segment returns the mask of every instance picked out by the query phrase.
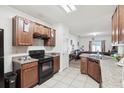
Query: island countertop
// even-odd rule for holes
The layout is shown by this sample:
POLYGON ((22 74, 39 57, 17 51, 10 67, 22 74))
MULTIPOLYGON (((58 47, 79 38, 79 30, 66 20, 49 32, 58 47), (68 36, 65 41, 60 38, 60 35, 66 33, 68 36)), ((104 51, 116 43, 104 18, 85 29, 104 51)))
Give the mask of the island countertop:
MULTIPOLYGON (((122 67, 118 66, 116 61, 113 61, 111 57, 107 56, 104 56, 107 58, 103 59, 96 59, 98 60, 99 60, 101 69, 102 81, 102 87, 105 88, 121 88, 122 86, 122 67)), ((79 56, 82 57, 92 58, 94 57, 90 57, 90 54, 86 54, 84 53, 79 56)), ((95 59, 97 58, 93 58, 95 59)))

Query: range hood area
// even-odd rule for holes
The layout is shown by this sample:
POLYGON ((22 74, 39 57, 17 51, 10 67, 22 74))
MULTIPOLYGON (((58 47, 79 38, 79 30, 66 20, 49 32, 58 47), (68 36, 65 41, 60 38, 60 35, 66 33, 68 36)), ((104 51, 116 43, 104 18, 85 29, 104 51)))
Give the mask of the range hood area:
POLYGON ((38 33, 34 33, 33 36, 33 38, 46 40, 47 40, 51 38, 46 35, 42 35, 38 33))

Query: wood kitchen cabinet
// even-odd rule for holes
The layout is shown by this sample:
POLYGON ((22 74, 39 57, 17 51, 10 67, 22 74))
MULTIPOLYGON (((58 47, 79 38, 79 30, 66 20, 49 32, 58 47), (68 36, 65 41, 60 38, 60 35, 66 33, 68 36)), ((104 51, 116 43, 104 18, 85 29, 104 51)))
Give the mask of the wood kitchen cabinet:
POLYGON ((21 72, 21 87, 23 88, 27 88, 31 87, 36 84, 38 83, 38 63, 36 62, 31 63, 22 65, 21 72))
POLYGON ((53 58, 53 72, 56 73, 59 71, 60 67, 60 56, 56 56, 54 57, 53 58))
POLYGON ((14 70, 17 74, 17 87, 20 88, 28 88, 32 87, 38 83, 38 62, 33 62, 22 64, 15 62, 13 62, 13 72, 14 70))
POLYGON ((118 24, 119 34, 119 43, 124 43, 124 5, 120 5, 117 7, 118 13, 118 23, 119 25, 118 24))
POLYGON ((33 22, 25 18, 19 17, 20 16, 16 16, 12 19, 13 37, 12 35, 13 41, 13 46, 31 46, 33 43, 33 38, 39 38, 44 40, 44 46, 55 46, 56 36, 56 32, 55 30, 48 27, 35 22, 33 22))
POLYGON ((112 17, 112 43, 115 44, 116 43, 117 45, 118 41, 118 11, 117 8, 113 16, 112 17))
POLYGON ((81 74, 87 74, 87 65, 88 59, 86 57, 82 57, 81 60, 80 64, 80 68, 81 74))
POLYGON ((93 79, 99 83, 100 83, 100 87, 101 85, 101 70, 99 62, 99 60, 90 59, 89 57, 88 64, 88 75, 92 77, 93 79))
POLYGON ((89 76, 90 75, 92 77, 94 77, 94 72, 95 74, 94 69, 94 62, 92 60, 88 60, 88 72, 87 70, 89 76))
POLYGON ((33 26, 34 27, 33 34, 35 36, 45 36, 49 38, 50 38, 50 29, 49 31, 50 28, 43 26, 39 24, 34 23, 33 26))
POLYGON ((28 46, 32 45, 33 41, 33 28, 32 23, 30 20, 27 27, 27 24, 25 24, 24 20, 25 22, 24 18, 17 16, 15 16, 12 20, 13 24, 12 22, 13 28, 13 37, 12 35, 13 39, 13 46, 28 46), (28 31, 24 31, 24 28, 28 29, 26 30, 28 31))
POLYGON ((121 5, 117 6, 117 7, 112 17, 112 43, 115 44, 123 44, 124 42, 124 5, 121 5))
POLYGON ((34 23, 33 24, 33 28, 34 26, 33 33, 33 34, 37 36, 38 35, 42 35, 44 31, 44 27, 38 24, 34 23))
POLYGON ((46 35, 49 39, 50 37, 50 28, 44 27, 44 35, 46 35))
POLYGON ((94 58, 85 57, 81 57, 80 67, 81 66, 80 68, 81 74, 86 74, 90 76, 92 78, 97 82, 99 83, 99 87, 102 87, 102 82, 101 69, 99 60, 93 59, 94 58))
POLYGON ((56 42, 56 31, 54 29, 50 29, 49 33, 48 31, 50 38, 49 39, 44 41, 44 45, 47 46, 55 46, 56 42))

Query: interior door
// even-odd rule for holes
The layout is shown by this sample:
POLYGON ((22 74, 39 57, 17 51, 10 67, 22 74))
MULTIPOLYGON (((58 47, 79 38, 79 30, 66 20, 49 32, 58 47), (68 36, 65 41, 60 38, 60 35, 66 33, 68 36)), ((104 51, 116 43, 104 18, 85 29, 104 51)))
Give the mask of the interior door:
POLYGON ((68 52, 69 48, 68 43, 69 43, 69 39, 68 38, 64 38, 63 41, 63 51, 62 58, 63 56, 62 61, 63 59, 62 63, 63 61, 62 68, 65 69, 68 67, 69 67, 69 50, 68 52))

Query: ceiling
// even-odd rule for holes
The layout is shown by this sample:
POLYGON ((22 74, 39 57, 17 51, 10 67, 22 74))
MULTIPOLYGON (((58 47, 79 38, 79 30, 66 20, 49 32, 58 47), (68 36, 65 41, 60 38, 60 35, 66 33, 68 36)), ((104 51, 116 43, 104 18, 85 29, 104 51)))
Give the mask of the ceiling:
POLYGON ((94 32, 95 34, 96 35, 110 35, 111 33, 111 17, 115 10, 116 6, 112 5, 76 5, 77 10, 73 12, 69 13, 66 13, 60 6, 56 5, 23 5, 19 6, 18 5, 14 6, 10 6, 12 7, 22 11, 35 17, 47 22, 51 24, 62 23, 68 26, 70 30, 71 33, 80 36, 86 36, 93 35, 94 32))

